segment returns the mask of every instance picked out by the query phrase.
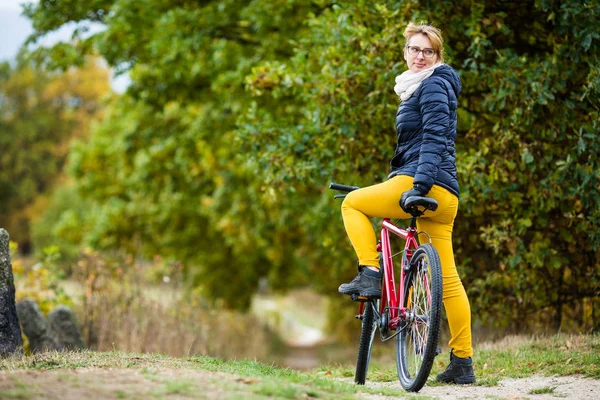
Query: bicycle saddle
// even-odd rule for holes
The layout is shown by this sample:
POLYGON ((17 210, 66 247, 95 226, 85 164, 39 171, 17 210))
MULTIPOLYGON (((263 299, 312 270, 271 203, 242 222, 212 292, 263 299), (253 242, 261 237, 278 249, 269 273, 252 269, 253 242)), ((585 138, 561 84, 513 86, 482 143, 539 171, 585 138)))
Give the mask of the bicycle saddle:
POLYGON ((420 216, 426 210, 434 211, 438 208, 438 204, 436 200, 432 198, 428 197, 418 196, 412 196, 407 198, 405 203, 405 207, 409 212, 411 214, 416 214, 420 216), (425 210, 421 211, 418 208, 419 206, 424 207, 425 210))

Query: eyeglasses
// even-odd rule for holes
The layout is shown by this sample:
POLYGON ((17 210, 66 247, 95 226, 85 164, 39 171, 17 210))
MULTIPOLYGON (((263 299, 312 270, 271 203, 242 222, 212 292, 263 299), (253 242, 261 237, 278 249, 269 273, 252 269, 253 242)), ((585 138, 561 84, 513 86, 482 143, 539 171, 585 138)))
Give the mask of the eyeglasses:
POLYGON ((406 46, 409 55, 413 56, 417 56, 420 52, 422 52, 424 57, 429 58, 433 57, 436 53, 436 51, 430 48, 420 49, 419 47, 415 46, 406 46))

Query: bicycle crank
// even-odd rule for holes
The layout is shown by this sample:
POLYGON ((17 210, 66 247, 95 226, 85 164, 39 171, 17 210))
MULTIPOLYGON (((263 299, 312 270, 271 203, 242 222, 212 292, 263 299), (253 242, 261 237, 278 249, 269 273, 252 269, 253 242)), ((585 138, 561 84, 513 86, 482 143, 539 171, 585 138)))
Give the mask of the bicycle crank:
POLYGON ((380 332, 383 337, 387 336, 389 332, 389 312, 387 309, 381 314, 379 322, 379 328, 380 332))

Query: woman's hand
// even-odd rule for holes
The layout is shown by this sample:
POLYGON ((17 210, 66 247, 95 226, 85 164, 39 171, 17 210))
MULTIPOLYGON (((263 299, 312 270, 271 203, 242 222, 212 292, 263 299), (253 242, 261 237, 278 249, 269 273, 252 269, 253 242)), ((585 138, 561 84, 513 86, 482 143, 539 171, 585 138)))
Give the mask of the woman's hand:
POLYGON ((415 196, 424 196, 425 194, 424 192, 417 187, 413 187, 413 188, 409 190, 402 193, 401 197, 400 202, 399 202, 402 209, 406 212, 408 212, 408 211, 405 207, 406 200, 410 197, 415 196))

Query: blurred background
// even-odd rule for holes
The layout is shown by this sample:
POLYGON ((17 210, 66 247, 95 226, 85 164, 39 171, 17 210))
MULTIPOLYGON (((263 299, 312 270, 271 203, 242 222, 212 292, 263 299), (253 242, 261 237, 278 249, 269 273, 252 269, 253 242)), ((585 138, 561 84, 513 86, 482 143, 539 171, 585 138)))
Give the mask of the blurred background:
MULTIPOLYGON (((409 21, 432 23, 444 31, 446 62, 456 69, 462 80, 457 143, 461 203, 454 230, 455 259, 472 304, 475 345, 511 334, 597 333, 600 319, 600 174, 598 156, 600 152, 600 7, 596 1, 421 1, 231 0, 213 1, 161 0, 42 0, 30 2, 0 0, 0 226, 10 232, 17 299, 34 298, 45 314, 61 303, 75 309, 87 346, 94 349, 257 359, 295 368, 311 368, 322 363, 353 363, 359 326, 355 304, 337 294, 337 286, 355 276, 356 259, 345 235, 337 201, 326 187, 330 181, 362 186, 385 180, 395 143, 394 118, 399 102, 393 90, 395 76, 405 71, 402 31, 409 21)), ((393 345, 375 347, 380 356, 393 358, 393 345)))

